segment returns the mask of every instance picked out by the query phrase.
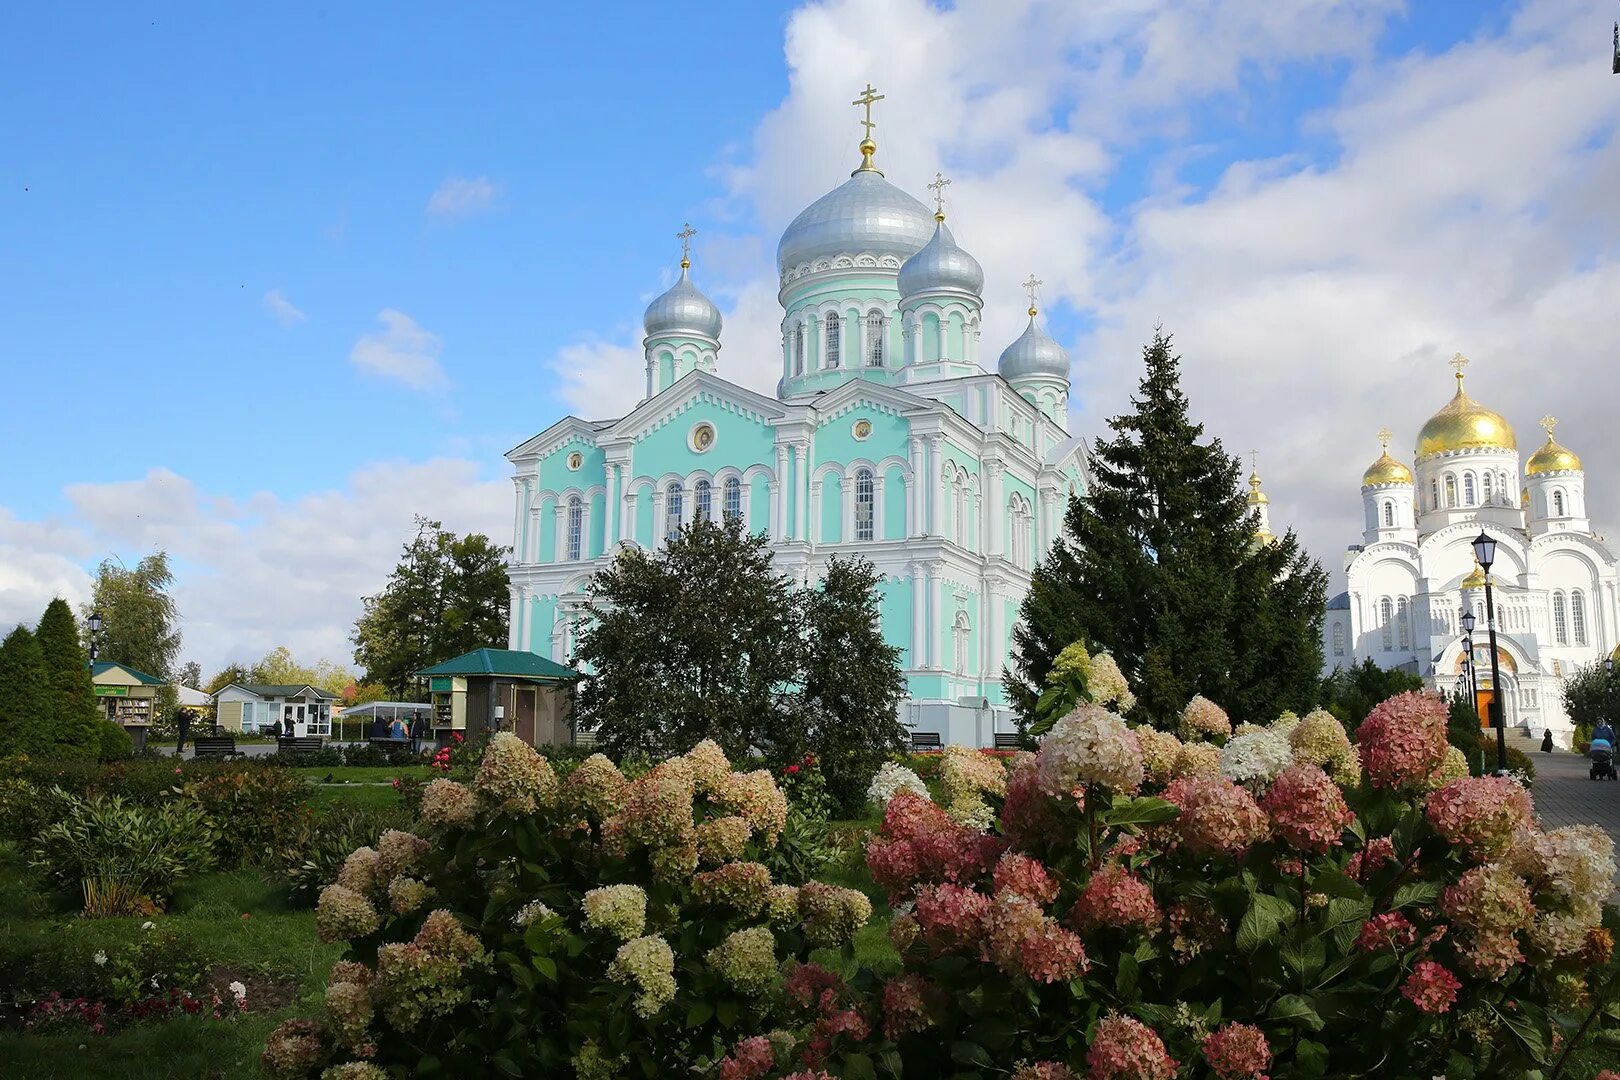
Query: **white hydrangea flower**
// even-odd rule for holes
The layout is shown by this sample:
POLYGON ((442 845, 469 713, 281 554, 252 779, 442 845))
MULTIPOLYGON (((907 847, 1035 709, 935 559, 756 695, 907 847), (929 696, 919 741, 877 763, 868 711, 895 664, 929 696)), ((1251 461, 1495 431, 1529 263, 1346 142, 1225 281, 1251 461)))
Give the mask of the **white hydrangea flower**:
POLYGON ((885 762, 872 777, 866 797, 881 810, 901 790, 911 791, 925 799, 930 798, 925 784, 915 772, 907 767, 894 762, 885 762))
POLYGON ((532 901, 521 908, 515 915, 513 920, 516 927, 522 929, 542 919, 552 916, 554 912, 546 905, 539 901, 532 901))
POLYGON ((1221 748, 1221 774, 1237 782, 1268 782, 1289 765, 1292 755, 1292 748, 1286 733, 1280 733, 1273 730, 1263 730, 1234 736, 1221 748))
POLYGON ((1095 704, 1083 704, 1058 721, 1042 741, 1038 755, 1038 775, 1043 790, 1055 797, 1069 796, 1080 785, 1100 785, 1117 792, 1133 792, 1140 787, 1144 774, 1142 756, 1136 736, 1118 716, 1095 704))
POLYGON ((1110 653, 1102 652, 1091 658, 1087 682, 1087 691, 1093 702, 1106 705, 1113 705, 1121 712, 1127 712, 1134 706, 1136 699, 1127 680, 1110 653))

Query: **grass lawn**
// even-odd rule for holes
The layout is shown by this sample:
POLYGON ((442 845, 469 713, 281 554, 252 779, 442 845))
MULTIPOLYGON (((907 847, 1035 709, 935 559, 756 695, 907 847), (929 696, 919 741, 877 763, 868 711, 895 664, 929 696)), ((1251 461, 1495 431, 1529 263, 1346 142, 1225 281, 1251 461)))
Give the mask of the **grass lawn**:
MULTIPOLYGON (((229 1020, 183 1016, 166 1021, 130 1024, 112 1036, 99 1036, 79 1027, 32 1035, 0 1028, 0 1075, 33 1078, 191 1078, 259 1075, 258 1058, 270 1030, 282 1019, 315 1009, 328 970, 342 949, 318 942, 311 911, 289 908, 282 888, 268 883, 257 870, 206 875, 178 888, 169 912, 152 920, 191 939, 213 963, 249 975, 297 983, 297 1000, 267 1012, 251 1012, 229 1020)), ((13 850, 0 854, 0 949, 8 950, 49 934, 72 933, 92 946, 129 939, 145 920, 136 918, 86 920, 75 917, 75 895, 39 891, 13 850)))
POLYGON ((400 796, 391 785, 341 785, 334 784, 313 786, 307 803, 319 811, 337 805, 359 807, 391 807, 400 805, 400 796))
POLYGON ((315 782, 350 783, 387 783, 397 778, 428 779, 431 770, 425 765, 406 765, 402 766, 372 766, 298 767, 294 769, 297 774, 315 782))

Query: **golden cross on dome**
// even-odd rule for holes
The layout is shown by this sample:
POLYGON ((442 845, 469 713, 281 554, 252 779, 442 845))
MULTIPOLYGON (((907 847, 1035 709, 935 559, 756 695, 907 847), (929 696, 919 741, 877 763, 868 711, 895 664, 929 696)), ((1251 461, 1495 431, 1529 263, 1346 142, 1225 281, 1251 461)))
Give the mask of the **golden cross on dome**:
POLYGON ((1248 452, 1251 459, 1251 469, 1257 472, 1258 464, 1257 465, 1258 451, 1256 450, 1252 449, 1248 452))
POLYGON ((697 231, 688 223, 683 223, 683 229, 676 234, 677 238, 681 240, 682 248, 682 255, 681 266, 685 268, 689 267, 690 241, 697 231))
POLYGON ((1393 436, 1393 432, 1385 426, 1381 428, 1376 434, 1382 449, 1386 451, 1393 436))
POLYGON ((943 204, 944 200, 944 189, 953 183, 950 179, 943 177, 942 173, 936 172, 934 181, 925 186, 934 192, 934 199, 936 203, 936 219, 944 220, 943 204))
POLYGON ((1549 414, 1545 416, 1538 421, 1539 425, 1543 427, 1547 434, 1550 441, 1554 438, 1554 430, 1559 422, 1557 418, 1549 414))
POLYGON ((1460 388, 1463 381, 1464 375, 1464 370, 1470 362, 1468 358, 1461 353, 1457 351, 1448 362, 1454 372, 1460 388))
POLYGON ((1038 289, 1045 283, 1031 274, 1027 280, 1020 284, 1025 291, 1030 299, 1029 314, 1032 318, 1037 312, 1037 303, 1038 289))
POLYGON ((864 91, 850 104, 864 107, 864 116, 861 122, 866 130, 864 137, 870 141, 872 129, 877 125, 871 118, 871 108, 874 103, 884 99, 885 95, 878 94, 869 82, 864 91))

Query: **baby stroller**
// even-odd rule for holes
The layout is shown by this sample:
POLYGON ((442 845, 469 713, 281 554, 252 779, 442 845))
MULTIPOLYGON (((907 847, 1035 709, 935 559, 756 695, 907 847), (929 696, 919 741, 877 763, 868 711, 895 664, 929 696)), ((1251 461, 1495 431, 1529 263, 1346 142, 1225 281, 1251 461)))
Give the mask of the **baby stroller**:
POLYGON ((1590 778, 1595 781, 1601 779, 1620 780, 1620 772, 1616 769, 1613 743, 1606 739, 1598 738, 1592 740, 1589 745, 1590 767, 1590 778))

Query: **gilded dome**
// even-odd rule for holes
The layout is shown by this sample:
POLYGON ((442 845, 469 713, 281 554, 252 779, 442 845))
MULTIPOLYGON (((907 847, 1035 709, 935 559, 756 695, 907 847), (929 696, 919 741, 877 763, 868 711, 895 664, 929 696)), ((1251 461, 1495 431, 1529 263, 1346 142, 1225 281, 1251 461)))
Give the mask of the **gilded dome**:
POLYGON ((664 334, 686 332, 718 340, 722 325, 722 318, 718 308, 691 283, 684 259, 680 277, 674 285, 650 304, 644 313, 644 328, 648 337, 664 334))
POLYGON ((940 215, 933 236, 923 248, 906 260, 899 270, 898 285, 903 298, 938 291, 965 292, 976 297, 981 294, 985 275, 978 261, 957 244, 940 215))
POLYGON ((1395 484, 1412 485, 1414 480, 1411 470, 1404 464, 1391 457, 1386 449, 1376 461, 1370 465, 1364 473, 1362 486, 1366 487, 1395 484))
POLYGON ((1460 588, 1465 590, 1483 588, 1486 583, 1486 574, 1482 567, 1476 560, 1473 571, 1463 578, 1460 584, 1460 588))
POLYGON ((1582 469, 1581 460, 1574 452, 1559 444, 1549 434, 1547 442, 1532 455, 1526 465, 1526 474, 1531 476, 1549 473, 1568 471, 1578 471, 1582 469))
POLYGON ((1421 459, 1445 452, 1468 449, 1486 449, 1517 450, 1516 438, 1511 426, 1500 414, 1477 403, 1466 394, 1459 372, 1457 390, 1453 398, 1423 425, 1417 440, 1417 457, 1421 459))
POLYGON ((875 168, 858 168, 849 180, 812 203, 795 218, 780 238, 777 257, 780 274, 823 257, 866 254, 889 255, 903 262, 926 246, 934 231, 934 216, 921 202, 889 183, 875 168))
POLYGON ((1269 497, 1261 488, 1262 481, 1257 471, 1251 473, 1248 481, 1250 491, 1246 498, 1247 505, 1252 506, 1269 504, 1269 497))

